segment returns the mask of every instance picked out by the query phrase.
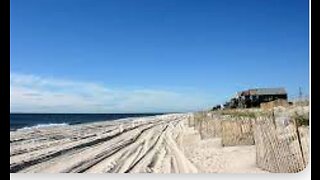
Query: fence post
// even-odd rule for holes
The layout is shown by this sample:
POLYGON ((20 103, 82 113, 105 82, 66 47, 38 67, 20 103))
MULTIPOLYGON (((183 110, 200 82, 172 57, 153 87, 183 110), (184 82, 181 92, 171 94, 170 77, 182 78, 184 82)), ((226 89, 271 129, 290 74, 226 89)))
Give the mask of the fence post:
MULTIPOLYGON (((249 118, 250 126, 250 131, 252 132, 253 136, 253 143, 256 144, 255 141, 255 137, 253 125, 253 119, 249 118)), ((256 118, 255 116, 254 120, 256 118)))
POLYGON ((272 109, 272 119, 275 129, 277 129, 276 121, 275 118, 274 109, 272 109))
POLYGON ((302 147, 301 139, 300 134, 298 128, 298 124, 296 119, 294 117, 293 119, 295 128, 298 140, 300 152, 301 152, 302 161, 304 166, 306 166, 306 161, 305 163, 304 155, 302 147))

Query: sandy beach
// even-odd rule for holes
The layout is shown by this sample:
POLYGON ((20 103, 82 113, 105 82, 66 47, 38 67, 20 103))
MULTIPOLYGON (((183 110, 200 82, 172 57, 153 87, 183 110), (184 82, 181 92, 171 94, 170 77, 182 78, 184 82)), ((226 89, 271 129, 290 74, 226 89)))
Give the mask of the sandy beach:
POLYGON ((33 173, 39 172, 50 173, 85 172, 86 173, 249 173, 266 172, 256 167, 255 162, 255 146, 244 146, 222 147, 220 142, 220 138, 207 139, 201 140, 199 132, 188 126, 187 123, 189 114, 171 114, 150 117, 136 118, 134 120, 110 121, 77 125, 18 130, 10 132, 10 172, 33 173))

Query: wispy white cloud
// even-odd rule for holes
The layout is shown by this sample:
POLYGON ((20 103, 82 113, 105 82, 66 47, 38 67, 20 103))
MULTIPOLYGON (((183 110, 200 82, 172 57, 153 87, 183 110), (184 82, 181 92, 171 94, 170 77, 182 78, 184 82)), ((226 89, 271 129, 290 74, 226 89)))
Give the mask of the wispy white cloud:
POLYGON ((111 112, 150 112, 173 111, 186 111, 197 110, 210 107, 212 105, 213 99, 208 95, 193 92, 189 90, 185 92, 181 90, 177 91, 173 91, 160 89, 149 89, 145 88, 141 89, 125 88, 121 89, 117 88, 110 88, 103 84, 91 82, 86 82, 74 81, 44 77, 15 73, 11 73, 10 82, 10 111, 13 112, 96 112, 106 113, 111 112))

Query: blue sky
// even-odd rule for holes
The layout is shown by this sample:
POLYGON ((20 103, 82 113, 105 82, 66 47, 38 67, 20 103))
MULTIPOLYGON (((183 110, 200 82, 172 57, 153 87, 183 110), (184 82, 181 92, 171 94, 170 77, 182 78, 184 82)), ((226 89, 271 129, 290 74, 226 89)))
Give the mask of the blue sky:
POLYGON ((297 96, 299 85, 306 95, 309 91, 309 37, 308 0, 270 0, 266 1, 248 0, 241 1, 231 0, 216 1, 210 0, 134 0, 11 0, 10 71, 10 108, 11 112, 146 112, 173 111, 187 111, 203 109, 225 101, 237 91, 257 87, 285 87, 290 96, 297 96))

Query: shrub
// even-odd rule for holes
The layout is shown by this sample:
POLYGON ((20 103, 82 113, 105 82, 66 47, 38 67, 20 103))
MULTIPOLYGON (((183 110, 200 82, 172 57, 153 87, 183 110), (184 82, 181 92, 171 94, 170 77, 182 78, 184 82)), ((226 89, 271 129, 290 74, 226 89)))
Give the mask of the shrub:
POLYGON ((309 113, 303 114, 298 114, 296 111, 293 117, 295 121, 296 121, 298 126, 309 126, 309 113))

